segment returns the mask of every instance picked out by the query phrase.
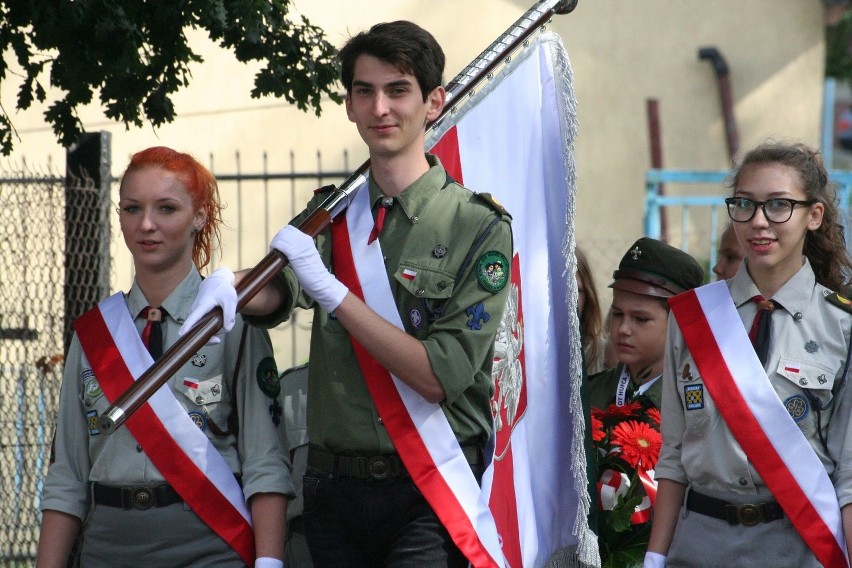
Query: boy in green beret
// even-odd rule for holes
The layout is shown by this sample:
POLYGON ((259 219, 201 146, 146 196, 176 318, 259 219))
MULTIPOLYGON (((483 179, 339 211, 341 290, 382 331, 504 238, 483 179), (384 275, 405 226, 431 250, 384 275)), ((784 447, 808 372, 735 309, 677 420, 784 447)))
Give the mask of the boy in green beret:
POLYGON ((653 468, 659 453, 661 438, 659 432, 659 409, 661 405, 661 378, 664 358, 669 310, 666 299, 703 284, 703 270, 689 254, 655 239, 643 238, 635 242, 626 252, 613 276, 613 298, 609 328, 610 340, 619 361, 614 368, 589 376, 589 391, 592 419, 590 429, 595 448, 597 492, 594 496, 602 509, 597 521, 601 559, 605 565, 623 565, 632 561, 640 562, 650 535, 652 506, 649 497, 653 492, 653 468), (630 452, 625 443, 638 445, 645 454, 641 463, 628 457, 630 452), (622 440, 624 433, 632 440, 622 440))
POLYGON ((704 278, 703 270, 689 254, 655 239, 645 237, 638 240, 627 250, 613 276, 614 281, 608 286, 614 290, 609 332, 611 342, 619 361, 617 366, 589 377, 590 403, 593 408, 604 408, 613 403, 621 407, 640 395, 645 395, 656 408, 660 408, 661 390, 658 379, 661 375, 665 348, 668 313, 667 298, 701 285, 704 278))

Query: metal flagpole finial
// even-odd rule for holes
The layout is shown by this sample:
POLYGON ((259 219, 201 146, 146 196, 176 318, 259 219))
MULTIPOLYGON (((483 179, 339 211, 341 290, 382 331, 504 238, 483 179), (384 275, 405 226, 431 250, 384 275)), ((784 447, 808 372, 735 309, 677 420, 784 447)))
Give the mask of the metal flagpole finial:
POLYGON ((575 9, 579 1, 580 0, 562 0, 555 5, 553 9, 554 13, 562 15, 569 13, 575 9))

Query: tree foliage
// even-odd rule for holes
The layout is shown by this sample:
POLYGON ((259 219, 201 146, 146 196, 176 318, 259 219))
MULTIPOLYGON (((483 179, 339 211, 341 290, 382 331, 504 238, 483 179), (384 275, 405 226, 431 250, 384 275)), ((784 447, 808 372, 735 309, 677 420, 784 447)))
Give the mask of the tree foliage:
POLYGON ((837 22, 826 27, 826 76, 835 78, 840 81, 852 82, 852 12, 846 11, 837 22))
MULTIPOLYGON (((144 118, 156 126, 173 121, 176 115, 171 95, 190 83, 189 65, 203 60, 188 44, 185 30, 204 29, 215 43, 233 52, 241 63, 256 61, 264 63, 255 77, 251 97, 280 96, 304 111, 311 109, 319 116, 323 95, 340 102, 334 86, 337 76, 334 47, 327 41, 322 30, 303 17, 295 18, 289 15, 290 0, 0 0, 0 82, 19 79, 15 108, 25 111, 36 101, 46 101, 45 78, 61 95, 49 103, 44 115, 60 143, 67 146, 75 142, 84 131, 76 110, 98 98, 107 117, 127 125, 142 126, 144 118)), ((0 153, 10 155, 16 132, 4 105, 0 104, 0 153)))

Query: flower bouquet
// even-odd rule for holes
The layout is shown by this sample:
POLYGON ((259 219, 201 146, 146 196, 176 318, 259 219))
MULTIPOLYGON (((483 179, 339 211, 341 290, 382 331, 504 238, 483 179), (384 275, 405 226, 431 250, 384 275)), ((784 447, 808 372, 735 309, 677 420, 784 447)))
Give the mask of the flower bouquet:
POLYGON ((663 440, 659 431, 660 413, 646 397, 641 396, 622 406, 611 405, 603 409, 591 408, 592 439, 596 450, 599 504, 598 530, 602 567, 623 567, 641 565, 648 543, 651 527, 651 514, 656 495, 654 470, 663 440))

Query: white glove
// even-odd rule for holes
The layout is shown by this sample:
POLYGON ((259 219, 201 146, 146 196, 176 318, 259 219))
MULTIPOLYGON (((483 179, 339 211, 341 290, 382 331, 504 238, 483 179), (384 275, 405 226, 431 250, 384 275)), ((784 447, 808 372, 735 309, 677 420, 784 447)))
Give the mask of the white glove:
POLYGON ((231 270, 223 267, 218 269, 202 281, 188 316, 178 332, 182 336, 198 323, 200 319, 217 306, 222 308, 223 316, 223 324, 217 334, 210 338, 207 344, 212 345, 220 343, 221 337, 232 329, 235 323, 237 300, 237 294, 234 286, 235 276, 231 270))
POLYGON ((342 302, 349 290, 331 274, 323 263, 318 251, 311 237, 292 225, 287 225, 274 236, 270 244, 270 248, 274 248, 286 256, 300 284, 306 293, 328 312, 334 311, 342 302))
POLYGON ((260 557, 256 559, 254 568, 284 568, 284 564, 283 560, 278 559, 270 557, 260 557))
POLYGON ((643 568, 665 568, 666 562, 666 556, 661 554, 649 551, 646 551, 643 564, 643 568))

